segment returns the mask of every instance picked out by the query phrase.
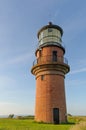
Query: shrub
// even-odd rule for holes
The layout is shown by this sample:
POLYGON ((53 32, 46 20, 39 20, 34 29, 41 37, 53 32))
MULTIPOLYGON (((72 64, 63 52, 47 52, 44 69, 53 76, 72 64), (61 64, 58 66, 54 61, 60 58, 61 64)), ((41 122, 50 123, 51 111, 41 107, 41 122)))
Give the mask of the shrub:
POLYGON ((14 114, 11 114, 7 117, 10 118, 12 119, 14 116, 14 114))

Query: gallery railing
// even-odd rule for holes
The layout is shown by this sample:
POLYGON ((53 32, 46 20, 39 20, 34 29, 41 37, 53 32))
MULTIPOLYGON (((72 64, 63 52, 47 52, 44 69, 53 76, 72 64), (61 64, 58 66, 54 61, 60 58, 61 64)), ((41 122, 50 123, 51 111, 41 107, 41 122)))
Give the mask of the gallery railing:
POLYGON ((48 55, 50 56, 41 56, 35 60, 34 59, 33 66, 37 64, 41 64, 54 63, 63 63, 68 64, 68 60, 66 58, 62 57, 58 56, 60 57, 56 56, 58 57, 54 56, 48 55))

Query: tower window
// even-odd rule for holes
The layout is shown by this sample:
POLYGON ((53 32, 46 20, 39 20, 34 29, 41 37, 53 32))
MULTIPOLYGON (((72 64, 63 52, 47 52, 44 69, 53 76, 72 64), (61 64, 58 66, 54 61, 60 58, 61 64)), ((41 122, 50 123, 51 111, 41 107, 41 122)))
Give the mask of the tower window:
POLYGON ((57 51, 53 51, 52 54, 53 52, 52 56, 53 54, 52 59, 53 61, 57 61, 57 51))
POLYGON ((44 80, 44 75, 41 75, 41 80, 44 80))
POLYGON ((52 32, 52 28, 48 28, 48 32, 52 32))

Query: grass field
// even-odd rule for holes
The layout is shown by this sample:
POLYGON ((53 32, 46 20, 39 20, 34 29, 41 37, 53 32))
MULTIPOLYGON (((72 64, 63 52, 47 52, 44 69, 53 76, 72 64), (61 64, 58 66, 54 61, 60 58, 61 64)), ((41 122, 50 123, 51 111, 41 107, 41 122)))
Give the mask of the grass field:
POLYGON ((0 130, 86 130, 86 127, 81 127, 80 125, 81 129, 77 129, 73 128, 76 126, 76 128, 78 128, 77 125, 73 124, 75 123, 79 125, 79 122, 85 122, 86 124, 86 117, 69 117, 69 124, 63 124, 57 125, 51 124, 47 124, 37 123, 33 121, 35 120, 27 119, 23 119, 25 120, 19 119, 10 119, 6 118, 4 119, 0 119, 0 130))

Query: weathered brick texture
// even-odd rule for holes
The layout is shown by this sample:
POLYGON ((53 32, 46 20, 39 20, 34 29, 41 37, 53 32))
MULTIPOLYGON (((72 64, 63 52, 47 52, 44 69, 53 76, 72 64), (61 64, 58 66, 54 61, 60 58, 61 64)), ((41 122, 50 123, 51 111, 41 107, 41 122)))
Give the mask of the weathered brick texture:
POLYGON ((36 80, 36 105, 35 114, 35 118, 37 121, 41 121, 51 123, 53 123, 53 108, 59 108, 60 114, 59 112, 60 116, 59 114, 60 118, 60 122, 66 122, 66 109, 65 94, 64 81, 64 77, 59 75, 44 75, 44 79, 45 80, 41 81, 41 76, 39 76, 36 80))
POLYGON ((36 57, 40 59, 41 57, 41 60, 38 60, 37 66, 36 64, 32 69, 32 73, 36 76, 36 96, 35 113, 35 120, 37 121, 41 121, 49 123, 54 123, 53 116, 53 108, 59 108, 59 122, 66 122, 67 120, 66 111, 66 107, 65 90, 65 82, 64 84, 65 73, 66 73, 69 71, 66 69, 70 67, 66 65, 62 59, 60 65, 58 61, 54 64, 51 59, 48 58, 52 58, 47 56, 51 56, 53 51, 57 51, 57 60, 59 57, 63 58, 64 54, 63 50, 60 47, 56 46, 48 46, 44 47, 43 47, 41 51, 39 50, 36 51, 36 57))

